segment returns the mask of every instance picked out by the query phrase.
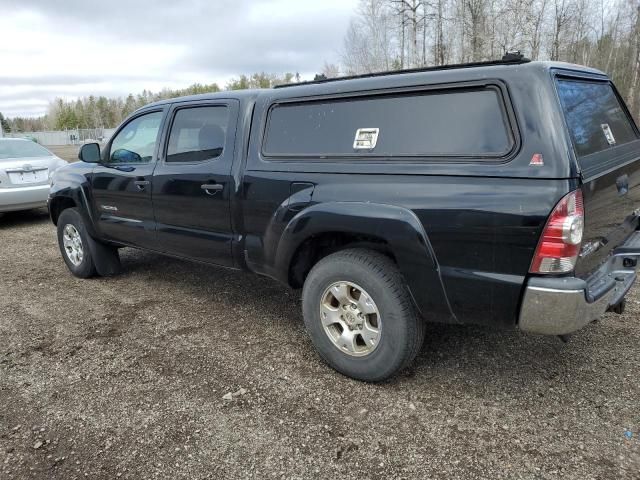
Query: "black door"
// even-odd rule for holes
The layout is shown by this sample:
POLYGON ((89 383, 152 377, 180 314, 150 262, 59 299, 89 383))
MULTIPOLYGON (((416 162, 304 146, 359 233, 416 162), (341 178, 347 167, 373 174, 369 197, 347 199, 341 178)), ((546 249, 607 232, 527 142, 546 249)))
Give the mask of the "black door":
POLYGON ((158 140, 164 114, 162 110, 143 112, 123 125, 107 146, 103 156, 103 161, 95 167, 92 183, 94 215, 97 220, 99 230, 104 238, 132 245, 156 249, 155 223, 151 198, 151 181, 157 153, 158 140))
POLYGON ((230 197, 232 190, 231 170, 234 154, 234 148, 238 110, 238 101, 217 101, 175 104, 169 113, 170 128, 161 157, 153 175, 153 200, 159 246, 161 251, 201 261, 223 265, 232 265, 232 233, 230 213, 230 197))

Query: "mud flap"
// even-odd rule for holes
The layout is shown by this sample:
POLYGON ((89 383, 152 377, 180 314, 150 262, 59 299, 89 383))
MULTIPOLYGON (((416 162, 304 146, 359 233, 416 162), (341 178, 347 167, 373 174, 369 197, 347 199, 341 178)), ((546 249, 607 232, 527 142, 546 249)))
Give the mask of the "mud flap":
POLYGON ((87 234, 89 247, 97 273, 101 276, 112 276, 118 274, 121 268, 119 254, 117 249, 97 241, 87 234))

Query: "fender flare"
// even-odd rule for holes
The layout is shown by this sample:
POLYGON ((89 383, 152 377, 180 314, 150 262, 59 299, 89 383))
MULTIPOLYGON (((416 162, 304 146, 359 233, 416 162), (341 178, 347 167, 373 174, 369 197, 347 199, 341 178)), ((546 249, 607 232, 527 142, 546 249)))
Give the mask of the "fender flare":
POLYGON ((51 220, 55 224, 57 219, 54 219, 53 214, 53 206, 60 201, 69 200, 73 202, 78 210, 84 221, 88 231, 94 236, 98 233, 95 231, 92 212, 90 206, 86 193, 83 187, 79 187, 74 189, 68 188, 63 189, 50 192, 48 203, 49 212, 51 220))
POLYGON ((94 237, 98 238, 99 236, 96 230, 90 201, 91 191, 88 179, 82 174, 72 170, 62 169, 56 173, 55 181, 50 190, 48 202, 49 212, 51 220, 55 225, 55 220, 53 216, 52 206, 62 199, 73 201, 84 221, 87 229, 94 237))
POLYGON ((362 202, 326 202, 309 206, 293 217, 286 226, 278 243, 274 264, 281 281, 287 282, 290 265, 298 248, 308 239, 319 234, 334 232, 371 236, 379 238, 386 242, 394 256, 416 306, 422 315, 428 319, 452 323, 456 322, 447 298, 435 253, 420 220, 411 210, 393 205, 362 202))

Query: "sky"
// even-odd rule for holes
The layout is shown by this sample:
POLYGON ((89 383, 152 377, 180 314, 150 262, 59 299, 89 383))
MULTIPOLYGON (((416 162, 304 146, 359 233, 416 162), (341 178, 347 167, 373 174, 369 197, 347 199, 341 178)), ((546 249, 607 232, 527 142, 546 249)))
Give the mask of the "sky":
POLYGON ((69 100, 90 95, 119 96, 144 90, 158 91, 164 88, 181 88, 196 83, 217 83, 222 87, 231 77, 263 71, 269 73, 299 72, 304 79, 321 71, 325 62, 338 63, 344 35, 358 0, 81 0, 0 0, 0 111, 6 116, 39 116, 45 113, 49 102, 58 96, 69 100))

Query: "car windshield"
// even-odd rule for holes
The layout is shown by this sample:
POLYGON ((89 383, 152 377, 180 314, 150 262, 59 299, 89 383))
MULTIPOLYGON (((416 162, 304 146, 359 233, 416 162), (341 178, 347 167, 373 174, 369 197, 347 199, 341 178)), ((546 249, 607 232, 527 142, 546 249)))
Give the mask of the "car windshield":
POLYGON ((52 155, 48 150, 34 142, 30 141, 16 140, 0 140, 0 162, 9 159, 33 157, 47 157, 52 155))

